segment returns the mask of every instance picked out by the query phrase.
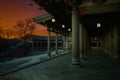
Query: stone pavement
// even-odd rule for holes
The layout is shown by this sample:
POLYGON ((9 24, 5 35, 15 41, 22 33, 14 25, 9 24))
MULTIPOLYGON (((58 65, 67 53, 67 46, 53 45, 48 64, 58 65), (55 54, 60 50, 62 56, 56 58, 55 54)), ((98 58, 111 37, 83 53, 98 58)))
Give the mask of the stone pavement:
MULTIPOLYGON (((48 55, 47 52, 43 52, 41 55, 41 52, 40 51, 37 51, 38 54, 40 52, 40 54, 39 55, 35 55, 26 57, 18 58, 8 61, 1 63, 0 64, 0 75, 7 72, 8 73, 14 70, 20 69, 28 66, 36 64, 42 61, 43 60, 44 60, 48 59, 48 55)), ((64 54, 64 50, 58 50, 59 55, 64 54)), ((51 58, 55 56, 55 51, 52 51, 51 54, 51 58)), ((32 51, 32 54, 36 53, 36 52, 35 50, 33 53, 32 51)))
POLYGON ((0 76, 0 80, 120 80, 119 73, 120 75, 120 63, 118 62, 113 62, 100 50, 92 50, 89 56, 88 55, 88 60, 85 60, 81 59, 81 66, 79 67, 75 67, 71 66, 71 53, 69 54, 64 55, 50 60, 39 64, 34 65, 24 69, 9 74, 4 76, 0 76))

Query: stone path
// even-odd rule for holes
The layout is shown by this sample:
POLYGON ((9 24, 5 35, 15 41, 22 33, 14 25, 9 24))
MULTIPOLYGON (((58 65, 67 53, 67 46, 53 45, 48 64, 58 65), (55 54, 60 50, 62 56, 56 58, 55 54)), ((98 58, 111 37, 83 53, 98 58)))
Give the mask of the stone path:
POLYGON ((71 64, 71 53, 63 56, 58 57, 42 63, 20 70, 13 73, 7 74, 9 75, 2 76, 1 75, 0 80, 120 80, 119 73, 120 75, 120 63, 118 62, 112 62, 102 51, 98 50, 92 50, 89 57, 88 56, 88 60, 85 60, 81 59, 81 64, 80 68, 72 67, 71 64))

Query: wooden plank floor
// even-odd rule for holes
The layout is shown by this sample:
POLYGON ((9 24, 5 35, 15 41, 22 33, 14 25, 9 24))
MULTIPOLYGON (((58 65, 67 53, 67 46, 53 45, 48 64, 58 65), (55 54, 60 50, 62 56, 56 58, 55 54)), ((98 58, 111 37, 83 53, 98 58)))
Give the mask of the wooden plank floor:
POLYGON ((49 61, 32 66, 18 71, 7 75, 6 76, 2 76, 1 75, 0 80, 117 80, 115 79, 120 80, 119 73, 120 75, 120 63, 114 63, 110 61, 110 60, 106 58, 108 57, 104 57, 102 56, 106 56, 99 51, 95 51, 97 52, 93 52, 95 53, 93 54, 97 56, 91 57, 90 56, 88 60, 85 60, 81 59, 81 64, 83 65, 79 68, 71 67, 71 54, 69 54, 53 59, 49 61), (98 54, 99 53, 101 54, 98 54))

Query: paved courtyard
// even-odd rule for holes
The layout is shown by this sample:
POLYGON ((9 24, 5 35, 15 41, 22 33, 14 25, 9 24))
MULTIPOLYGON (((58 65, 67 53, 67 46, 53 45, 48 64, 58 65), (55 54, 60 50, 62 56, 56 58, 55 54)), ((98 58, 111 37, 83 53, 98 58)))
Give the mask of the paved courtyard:
POLYGON ((114 62, 106 56, 106 54, 102 52, 104 51, 98 50, 92 50, 89 56, 88 55, 88 60, 81 59, 81 66, 78 68, 71 66, 71 53, 67 54, 64 55, 53 59, 51 59, 42 63, 37 64, 21 70, 19 70, 15 72, 2 76, 0 76, 0 80, 120 80, 119 73, 120 75, 120 62, 114 62))

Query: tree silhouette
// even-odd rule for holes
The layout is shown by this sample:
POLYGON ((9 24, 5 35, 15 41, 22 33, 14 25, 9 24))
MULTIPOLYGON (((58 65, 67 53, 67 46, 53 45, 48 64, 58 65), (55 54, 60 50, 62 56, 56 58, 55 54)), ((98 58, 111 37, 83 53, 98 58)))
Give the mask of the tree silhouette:
POLYGON ((13 31, 12 30, 8 28, 9 29, 4 30, 4 34, 5 38, 10 39, 13 35, 13 31))
POLYGON ((1 34, 2 32, 2 28, 0 26, 0 38, 2 38, 1 34))
POLYGON ((5 29, 2 27, 0 27, 0 38, 5 39, 9 39, 13 37, 14 35, 14 31, 10 28, 5 29))
POLYGON ((5 31, 1 26, 0 28, 0 36, 3 40, 5 37, 5 31))
POLYGON ((33 32, 35 28, 35 24, 31 18, 30 18, 23 20, 19 20, 17 21, 15 27, 14 25, 14 29, 15 29, 17 34, 20 39, 24 39, 27 35, 31 35, 33 32))

